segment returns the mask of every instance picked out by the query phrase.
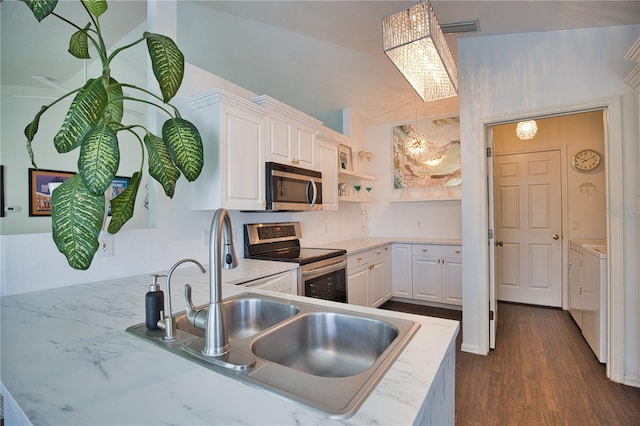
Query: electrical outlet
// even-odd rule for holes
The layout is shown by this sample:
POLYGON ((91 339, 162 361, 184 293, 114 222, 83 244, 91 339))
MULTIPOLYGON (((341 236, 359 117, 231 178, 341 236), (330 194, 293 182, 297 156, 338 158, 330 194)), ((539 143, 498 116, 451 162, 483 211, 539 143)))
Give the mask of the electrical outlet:
POLYGON ((210 234, 210 230, 202 230, 202 232, 201 237, 203 246, 207 246, 209 242, 210 234))
POLYGON ((416 226, 417 229, 420 229, 422 226, 421 221, 417 221, 416 226))
POLYGON ((99 258, 109 257, 113 256, 113 235, 105 231, 101 231, 98 239, 99 245, 98 250, 95 256, 99 258))

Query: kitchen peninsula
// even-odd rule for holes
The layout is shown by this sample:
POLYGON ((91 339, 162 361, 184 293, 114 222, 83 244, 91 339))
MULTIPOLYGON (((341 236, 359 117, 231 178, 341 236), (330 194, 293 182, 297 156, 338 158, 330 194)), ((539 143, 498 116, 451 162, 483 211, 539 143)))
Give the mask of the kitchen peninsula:
MULTIPOLYGON (((2 382, 6 420, 19 424, 114 425, 173 424, 327 424, 333 422, 327 416, 304 406, 214 372, 153 346, 125 332, 127 327, 144 321, 144 297, 150 277, 144 275, 4 297, 1 304, 2 382)), ((334 422, 342 424, 454 424, 454 390, 455 340, 459 327, 457 322, 340 304, 342 308, 419 321, 421 327, 354 416, 334 422)), ((245 288, 229 285, 266 273, 277 273, 293 267, 285 262, 266 262, 243 259, 239 268, 224 272, 224 297, 246 292, 245 288)), ((179 311, 183 308, 182 285, 192 283, 194 304, 205 304, 208 300, 208 274, 200 274, 196 268, 186 267, 176 269, 172 279, 173 310, 179 311)), ((272 295, 308 302, 312 299, 267 292, 272 295)), ((338 304, 318 299, 317 304, 338 304)))

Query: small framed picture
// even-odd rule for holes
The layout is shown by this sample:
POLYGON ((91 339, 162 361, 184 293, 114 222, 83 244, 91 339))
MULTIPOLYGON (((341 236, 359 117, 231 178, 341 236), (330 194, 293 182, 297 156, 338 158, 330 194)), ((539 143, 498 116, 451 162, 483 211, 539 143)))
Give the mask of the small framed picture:
MULTIPOLYGON (((116 197, 126 190, 130 186, 131 178, 127 177, 122 177, 116 176, 113 180, 110 187, 110 192, 109 201, 116 197)), ((108 215, 111 216, 111 206, 109 203, 108 211, 108 215)))
POLYGON ((343 169, 353 171, 352 152, 351 147, 344 145, 340 144, 338 147, 338 161, 340 169, 343 169))
POLYGON ((74 176, 76 174, 72 172, 29 168, 29 216, 51 216, 51 196, 54 189, 65 181, 74 176))

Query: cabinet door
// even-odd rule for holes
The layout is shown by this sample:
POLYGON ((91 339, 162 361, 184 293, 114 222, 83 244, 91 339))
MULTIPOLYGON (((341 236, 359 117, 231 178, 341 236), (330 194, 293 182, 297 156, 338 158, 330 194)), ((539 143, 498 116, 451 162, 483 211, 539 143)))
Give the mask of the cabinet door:
POLYGON ((462 263, 460 259, 452 258, 441 258, 441 281, 442 301, 449 304, 462 305, 462 263))
POLYGON ((292 156, 296 166, 311 169, 315 169, 316 165, 315 156, 315 130, 300 124, 298 124, 295 129, 295 134, 294 145, 292 148, 292 156))
POLYGON ((271 161, 283 164, 291 164, 292 156, 291 149, 293 133, 293 127, 291 121, 284 118, 276 114, 272 114, 269 119, 269 134, 268 149, 267 153, 268 161, 271 161))
POLYGON ((250 102, 220 90, 216 89, 191 100, 192 114, 188 116, 198 127, 203 138, 204 150, 204 165, 201 175, 193 184, 193 208, 197 210, 213 210, 221 207, 240 210, 260 210, 264 208, 264 146, 266 127, 266 116, 263 110, 250 102))
POLYGON ((369 264, 348 270, 347 285, 347 303, 363 306, 369 306, 368 294, 369 274, 369 264))
POLYGON ((432 257, 414 256, 412 263, 413 291, 413 299, 432 301, 440 302, 441 290, 440 264, 439 258, 432 257))
POLYGON ((338 170, 337 165, 337 147, 333 144, 322 142, 318 142, 318 169, 321 171, 323 184, 322 185, 323 210, 338 210, 337 177, 338 170))
POLYGON ((370 301, 369 306, 376 307, 380 306, 384 301, 384 285, 385 267, 384 263, 382 259, 378 259, 373 263, 369 266, 370 273, 369 282, 369 288, 371 300, 370 301))
POLYGON ((411 244, 393 244, 392 249, 392 295, 398 297, 411 298, 413 297, 412 268, 412 248, 411 244))
POLYGON ((263 207, 264 179, 264 158, 263 154, 264 118, 259 118, 236 109, 228 108, 223 108, 224 128, 220 131, 224 138, 224 143, 221 149, 221 171, 224 183, 222 206, 229 209, 246 209, 263 207))

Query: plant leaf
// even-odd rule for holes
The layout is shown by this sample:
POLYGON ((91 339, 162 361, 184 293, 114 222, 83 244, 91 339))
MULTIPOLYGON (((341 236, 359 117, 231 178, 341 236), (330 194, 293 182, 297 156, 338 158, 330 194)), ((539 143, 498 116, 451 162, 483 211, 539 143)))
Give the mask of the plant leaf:
POLYGON ((89 192, 95 195, 103 194, 111 183, 118 169, 119 165, 120 156, 117 137, 114 131, 106 124, 100 124, 91 130, 85 137, 82 143, 78 160, 78 169, 84 184, 89 192))
POLYGON ((186 120, 181 118, 172 118, 164 122, 162 130, 163 139, 172 160, 188 181, 194 181, 199 175, 203 166, 203 147, 201 138, 197 129, 193 124, 186 120))
POLYGON ((35 116, 31 123, 30 123, 24 128, 24 133, 27 139, 27 149, 32 165, 37 168, 33 151, 32 146, 32 142, 34 137, 38 130, 40 117, 48 110, 49 106, 42 106, 38 113, 35 116))
POLYGON ((89 11, 93 16, 97 17, 101 16, 108 8, 106 0, 82 0, 82 2, 89 11))
POLYGON ((82 59, 90 59, 89 51, 88 38, 87 31, 91 24, 89 23, 83 29, 76 32, 71 36, 69 46, 68 52, 77 58, 82 59))
POLYGON ((113 234, 117 233, 128 220, 133 216, 135 203, 141 179, 141 172, 135 172, 133 176, 129 187, 110 201, 112 216, 107 231, 113 234))
POLYGON ((30 8, 33 13, 35 17, 39 22, 43 20, 46 16, 52 13, 57 5, 57 0, 25 0, 26 5, 30 8))
POLYGON ((84 137, 95 124, 103 111, 108 99, 107 93, 101 79, 90 79, 80 91, 76 94, 68 111, 61 128, 54 138, 54 144, 59 153, 66 153, 80 146, 84 137))
POLYGON ((172 39, 163 35, 153 33, 145 32, 144 36, 146 40, 153 71, 162 93, 164 102, 166 103, 175 96, 181 84, 184 73, 184 56, 172 39))
POLYGON ((107 90, 108 98, 109 100, 107 104, 103 115, 106 121, 114 131, 117 131, 120 127, 119 123, 121 123, 124 113, 123 91, 121 86, 114 78, 110 78, 107 90))
POLYGON ((149 172, 152 177, 162 185, 165 193, 168 197, 172 198, 174 194, 176 182, 180 176, 180 172, 174 165, 168 152, 163 139, 148 132, 143 139, 148 152, 149 158, 148 157, 149 172))
POLYGON ((70 266, 75 269, 86 270, 91 264, 93 257, 99 246, 98 239, 104 216, 105 195, 93 195, 85 188, 81 176, 77 174, 66 181, 53 192, 51 202, 53 239, 59 251, 65 255, 70 266))

